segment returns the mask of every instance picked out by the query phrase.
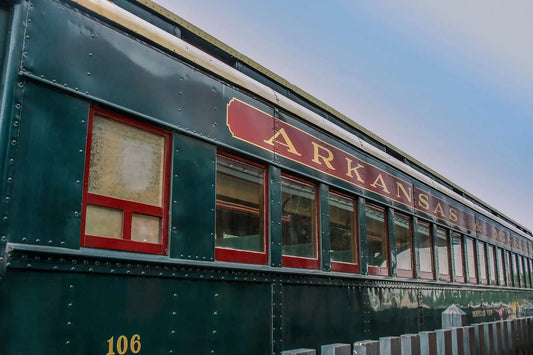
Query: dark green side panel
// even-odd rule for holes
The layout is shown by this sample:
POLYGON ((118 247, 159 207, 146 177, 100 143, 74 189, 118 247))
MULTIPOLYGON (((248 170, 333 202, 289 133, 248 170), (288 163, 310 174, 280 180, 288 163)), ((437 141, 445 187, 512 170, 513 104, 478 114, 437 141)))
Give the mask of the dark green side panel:
MULTIPOLYGON (((7 49, 7 45, 9 36, 10 14, 10 8, 5 5, 0 5, 0 65, 3 67, 5 56, 7 49)), ((0 76, 0 80, 4 79, 3 78, 4 74, 3 72, 0 76)))
POLYGON ((354 287, 339 287, 304 285, 283 285, 283 346, 284 350, 300 348, 318 348, 322 345, 340 342, 349 343, 357 339, 362 339, 364 327, 362 312, 362 289, 354 287))
POLYGON ((60 93, 54 90, 26 82, 24 88, 24 93, 19 136, 11 142, 10 149, 14 157, 14 171, 9 199, 9 215, 10 231, 8 237, 11 242, 78 248, 80 239, 80 214, 86 141, 87 121, 89 107, 88 103, 60 93))
POLYGON ((8 355, 21 354, 82 354, 91 355, 108 353, 111 336, 115 354, 118 340, 122 335, 128 339, 128 346, 135 334, 139 335, 141 354, 271 354, 271 338, 270 285, 260 283, 255 284, 221 281, 188 280, 83 274, 67 274, 48 272, 31 272, 12 270, 3 279, 5 286, 0 289, 0 313, 5 321, 0 322, 1 331, 0 353, 8 355))
POLYGON ((215 176, 216 150, 214 146, 186 136, 175 134, 173 138, 173 181, 171 201, 171 210, 170 257, 197 260, 214 260, 215 202, 215 176))
POLYGON ((102 102, 165 122, 173 127, 211 139, 216 131, 221 129, 216 124, 222 125, 227 103, 223 99, 223 87, 222 83, 160 51, 143 43, 73 9, 53 1, 36 0, 28 15, 31 20, 28 26, 24 50, 27 54, 22 61, 25 71, 38 78, 64 87, 102 102))

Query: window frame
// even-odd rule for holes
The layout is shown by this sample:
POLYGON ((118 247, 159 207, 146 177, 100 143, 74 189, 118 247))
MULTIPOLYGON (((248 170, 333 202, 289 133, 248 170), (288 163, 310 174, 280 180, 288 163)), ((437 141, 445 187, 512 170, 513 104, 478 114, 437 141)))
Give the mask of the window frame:
MULTIPOLYGON (((312 186, 314 189, 315 217, 315 236, 316 258, 310 258, 283 254, 283 242, 281 236, 281 241, 282 267, 310 269, 319 269, 321 261, 321 243, 320 238, 319 205, 319 190, 318 185, 309 180, 298 177, 291 174, 282 173, 280 183, 280 199, 283 193, 282 184, 284 178, 293 180, 304 185, 312 186)), ((281 216, 283 219, 283 211, 281 211, 281 216)))
POLYGON ((386 276, 390 276, 390 267, 391 263, 390 256, 390 235, 388 219, 388 212, 386 207, 370 202, 365 201, 365 219, 366 233, 366 237, 367 251, 366 249, 367 257, 367 273, 370 275, 386 276), (368 230, 366 214, 366 208, 370 206, 377 210, 382 210, 384 214, 384 218, 386 245, 387 266, 385 267, 369 265, 368 262, 368 248, 369 244, 368 239, 368 230))
POLYGON ((170 195, 170 185, 172 138, 171 133, 155 126, 150 123, 142 122, 115 112, 110 111, 99 107, 91 106, 89 111, 87 139, 86 143, 82 205, 81 231, 80 246, 84 247, 142 253, 151 254, 166 255, 168 250, 169 203, 170 195), (109 119, 159 135, 164 137, 163 162, 163 178, 161 195, 161 207, 150 205, 128 200, 91 193, 88 191, 91 150, 93 138, 93 123, 95 114, 109 119), (87 205, 91 205, 114 209, 122 212, 122 239, 89 235, 85 232, 87 212, 87 205), (157 244, 131 240, 132 215, 136 213, 161 218, 160 230, 161 236, 161 242, 157 244))
POLYGON ((512 252, 506 249, 504 249, 504 264, 505 272, 506 286, 514 286, 514 277, 512 261, 512 252))
POLYGON ((437 253, 438 258, 437 261, 439 268, 438 267, 439 273, 438 277, 440 281, 451 281, 452 268, 451 267, 451 261, 450 238, 450 230, 442 227, 437 226, 436 229, 436 236, 435 234, 436 239, 437 253), (441 273, 440 260, 441 256, 439 250, 439 230, 444 232, 446 249, 446 257, 447 263, 448 269, 447 267, 448 274, 441 273))
MULTIPOLYGON (((331 260, 331 255, 330 258, 330 267, 331 271, 354 273, 360 273, 360 255, 358 226, 358 201, 357 197, 341 193, 335 190, 330 190, 327 197, 328 199, 328 206, 331 194, 339 196, 339 197, 352 200, 354 207, 353 234, 353 238, 352 242, 354 243, 356 250, 356 263, 351 263, 331 260)), ((331 244, 331 219, 329 219, 330 229, 330 246, 331 244)))
MULTIPOLYGON (((395 232, 396 232, 395 228, 396 224, 394 222, 394 216, 398 215, 402 218, 406 218, 409 222, 409 229, 411 249, 410 258, 411 265, 411 269, 401 269, 397 266, 396 271, 397 277, 402 277, 413 278, 415 274, 415 257, 414 236, 413 219, 410 215, 399 212, 395 210, 392 210, 393 218, 393 227, 395 232)), ((396 253, 395 257, 397 258, 397 245, 395 245, 395 249, 396 253)), ((397 243, 397 237, 395 233, 395 243, 397 243)), ((398 263, 396 260, 396 266, 398 263)))
POLYGON ((488 284, 491 285, 498 285, 497 263, 496 256, 496 246, 488 243, 486 245, 486 252, 487 256, 486 260, 487 266, 487 274, 488 284))
POLYGON ((453 268, 453 273, 454 281, 464 283, 466 278, 465 257, 464 238, 463 234, 452 230, 451 239, 452 250, 450 251, 454 256, 453 268), (454 249, 455 244, 453 242, 454 239, 458 239, 460 248, 459 254, 461 258, 461 262, 459 264, 462 269, 462 276, 457 276, 456 266, 458 263, 455 253, 455 247, 454 249))
POLYGON ((468 275, 468 283, 472 283, 477 284, 479 279, 478 275, 477 254, 477 243, 475 238, 470 237, 466 236, 465 239, 466 249, 465 247, 466 263, 466 268, 468 275), (473 266, 473 270, 470 270, 469 253, 469 241, 472 241, 472 248, 473 266))
MULTIPOLYGON (((217 151, 217 160, 215 163, 215 180, 218 172, 217 168, 218 160, 218 156, 222 156, 231 159, 235 160, 243 164, 249 165, 263 170, 263 243, 263 252, 247 250, 227 248, 218 246, 215 245, 215 260, 220 261, 241 263, 267 265, 269 261, 269 227, 268 218, 269 214, 268 191, 268 170, 266 166, 243 158, 239 156, 222 151, 217 151)), ((216 210, 218 206, 218 201, 216 197, 216 185, 215 187, 215 219, 216 217, 216 210)), ((216 221, 215 223, 215 233, 216 231, 216 221)))
POLYGON ((420 279, 431 280, 435 280, 435 237, 433 231, 433 225, 431 222, 423 220, 418 220, 416 224, 417 232, 416 231, 417 239, 417 246, 416 251, 418 255, 418 275, 420 279), (428 226, 429 246, 430 250, 429 251, 430 259, 431 271, 421 271, 420 252, 420 234, 418 229, 421 224, 428 226))
POLYGON ((475 248, 477 255, 478 277, 478 283, 486 285, 490 284, 489 283, 487 261, 486 243, 482 241, 477 240, 475 248), (484 279, 482 272, 486 273, 484 279))

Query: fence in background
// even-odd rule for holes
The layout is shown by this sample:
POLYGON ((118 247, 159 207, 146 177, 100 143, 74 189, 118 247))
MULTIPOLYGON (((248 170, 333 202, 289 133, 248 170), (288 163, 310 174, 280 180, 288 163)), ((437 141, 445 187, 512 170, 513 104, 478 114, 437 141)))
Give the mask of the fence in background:
MULTIPOLYGON (((335 344, 323 345, 320 350, 321 355, 406 355, 487 355, 508 354, 525 355, 533 355, 533 317, 517 318, 518 319, 475 324, 470 326, 456 327, 403 335, 399 337, 383 337, 376 341, 369 340, 356 342, 352 344, 335 344)), ((317 351, 313 349, 295 349, 283 351, 281 355, 316 355, 317 351)), ((455 323, 454 322, 446 323, 443 316, 443 326, 455 323)))

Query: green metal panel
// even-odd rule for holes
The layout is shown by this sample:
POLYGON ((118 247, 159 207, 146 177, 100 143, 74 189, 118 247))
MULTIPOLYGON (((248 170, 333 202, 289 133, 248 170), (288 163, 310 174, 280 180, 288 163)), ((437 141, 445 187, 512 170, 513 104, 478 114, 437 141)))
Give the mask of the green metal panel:
POLYGON ((135 112, 205 138, 213 137, 224 124, 226 103, 223 98, 224 87, 222 83, 134 38, 116 30, 67 6, 54 1, 36 0, 30 10, 24 50, 27 54, 22 63, 25 74, 72 91, 77 94, 93 98, 119 108, 135 112))
POLYGON ((413 248, 414 248, 413 252, 414 260, 414 277, 416 278, 420 278, 420 265, 419 246, 418 225, 418 221, 417 217, 412 217, 412 228, 413 248))
MULTIPOLYGON (((10 16, 10 8, 4 5, 0 5, 0 65, 3 69, 6 53, 8 49, 9 38, 10 16)), ((2 70, 2 74, 0 74, 0 81, 4 76, 5 74, 2 70)))
POLYGON ((269 229, 270 251, 270 265, 274 267, 282 267, 282 262, 281 231, 282 231, 281 220, 282 211, 281 210, 281 173, 280 169, 273 166, 269 166, 268 175, 269 206, 269 229))
POLYGON ((329 190, 328 186, 324 184, 320 184, 319 189, 319 210, 320 222, 319 222, 321 241, 321 246, 322 252, 321 256, 322 262, 322 267, 321 265, 323 271, 330 271, 330 252, 331 248, 330 241, 330 231, 329 218, 330 214, 329 209, 329 190))
POLYGON ((283 350, 302 348, 318 348, 322 345, 339 342, 344 343, 350 343, 357 339, 362 339, 364 327, 361 314, 362 308, 362 299, 361 289, 354 287, 331 287, 307 285, 283 285, 283 350))
POLYGON ((9 197, 9 212, 8 216, 10 223, 9 240, 14 242, 73 248, 79 248, 80 238, 80 216, 88 113, 89 107, 88 103, 32 83, 25 83, 19 136, 11 141, 14 170, 9 197))
POLYGON ((3 335, 0 345, 0 353, 8 355, 23 354, 107 354, 109 349, 108 340, 113 336, 117 354, 116 344, 121 334, 128 338, 128 346, 134 334, 140 335, 141 354, 251 354, 272 354, 271 343, 270 285, 260 283, 242 283, 226 281, 181 280, 152 277, 119 276, 91 274, 69 274, 49 272, 10 270, 2 281, 5 287, 0 288, 0 309, 2 316, 0 330, 3 335))
POLYGON ((397 276, 397 261, 396 256, 397 252, 396 247, 396 240, 394 224, 394 220, 393 211, 391 208, 387 208, 387 227, 389 239, 388 244, 389 242, 389 249, 390 271, 390 276, 397 276))
POLYGON ((368 274, 368 251, 367 232, 366 227, 365 198, 359 197, 357 201, 357 214, 358 228, 359 250, 360 272, 363 276, 368 274))
POLYGON ((1 23, 2 53, 0 81, 0 193, 4 197, 0 199, 0 208, 2 212, 0 220, 0 260, 3 256, 7 239, 9 218, 6 214, 9 208, 9 196, 14 168, 14 152, 10 142, 18 136, 18 123, 20 116, 22 88, 17 85, 18 75, 18 66, 20 61, 23 33, 23 24, 25 13, 26 3, 10 8, 6 6, 1 6, 1 23), (17 127, 13 123, 17 121, 17 127))
POLYGON ((421 310, 421 320, 422 322, 420 330, 433 330, 441 328, 441 315, 444 310, 454 303, 455 300, 453 291, 447 289, 442 288, 438 289, 419 289, 419 306, 421 310))
MULTIPOLYGON (((382 336, 397 336, 408 333, 414 333, 419 332, 417 318, 418 318, 418 302, 416 290, 410 289, 397 289, 385 287, 369 287, 364 289, 369 301, 368 308, 368 320, 365 326, 365 339, 377 339, 382 336)), ((355 340, 363 340, 361 337, 355 340)))
POLYGON ((173 134, 173 157, 171 211, 171 236, 169 242, 170 256, 174 258, 181 258, 195 260, 214 260, 215 202, 216 160, 216 147, 200 141, 183 135, 173 134))
POLYGON ((432 239, 433 249, 433 262, 434 278, 435 280, 439 280, 439 264, 438 259, 439 255, 438 254, 437 229, 436 224, 432 224, 430 228, 431 228, 432 239))

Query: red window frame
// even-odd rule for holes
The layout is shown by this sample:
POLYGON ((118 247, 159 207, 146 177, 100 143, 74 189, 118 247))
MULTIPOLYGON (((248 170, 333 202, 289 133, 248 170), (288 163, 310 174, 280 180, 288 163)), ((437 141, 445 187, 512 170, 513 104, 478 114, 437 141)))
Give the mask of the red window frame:
POLYGON ((98 107, 91 107, 89 112, 88 127, 84 174, 82 205, 81 236, 81 246, 85 247, 153 254, 166 255, 168 247, 168 222, 171 155, 171 134, 163 130, 146 123, 141 122, 98 107), (164 144, 162 198, 162 206, 155 206, 127 200, 95 194, 88 192, 90 157, 91 152, 94 114, 163 136, 165 140, 164 144), (87 205, 92 205, 110 208, 121 211, 123 215, 122 226, 122 238, 120 239, 89 235, 85 233, 87 205), (161 243, 157 244, 135 241, 131 241, 132 216, 135 213, 161 218, 161 243))
POLYGON ((468 237, 466 237, 466 251, 465 249, 466 255, 466 263, 468 274, 468 279, 469 283, 478 283, 478 279, 477 254, 477 244, 475 239, 468 237), (472 241, 473 263, 474 265, 473 276, 469 267, 469 262, 468 257, 469 253, 468 242, 472 241))
POLYGON ((455 245, 453 242, 454 239, 458 239, 460 243, 460 249, 461 263, 460 263, 462 270, 463 276, 457 276, 456 273, 456 269, 455 267, 457 262, 455 252, 455 248, 452 248, 451 253, 454 253, 454 259, 453 272, 455 280, 455 282, 460 282, 464 283, 465 281, 465 272, 466 274, 464 255, 465 257, 463 238, 462 234, 456 232, 452 232, 451 240, 452 242, 452 246, 455 245))
POLYGON ((446 248, 446 255, 448 267, 448 274, 445 274, 441 273, 441 269, 439 264, 439 280, 444 281, 451 281, 451 260, 450 253, 451 255, 450 244, 450 235, 449 230, 445 229, 446 228, 437 227, 437 232, 435 237, 437 238, 437 252, 439 260, 440 260, 440 255, 438 252, 438 232, 439 230, 444 231, 444 235, 446 236, 446 243, 447 241, 446 248))
MULTIPOLYGON (((315 238, 317 254, 317 258, 309 258, 296 256, 286 255, 282 254, 282 266, 285 267, 297 268, 314 269, 319 269, 321 260, 320 256, 321 252, 321 245, 319 235, 320 234, 319 229, 320 226, 319 221, 319 203, 318 186, 308 180, 303 179, 287 174, 282 174, 281 179, 286 178, 299 182, 305 185, 313 186, 315 190, 315 238)), ((280 187, 280 191, 282 190, 280 187)))
MULTIPOLYGON (((396 273, 398 277, 402 277, 413 278, 414 276, 414 271, 415 267, 414 256, 415 250, 414 246, 413 233, 413 224, 412 217, 406 214, 400 213, 396 211, 393 211, 393 215, 397 215, 399 216, 406 217, 409 221, 409 228, 411 248, 410 260, 411 264, 411 268, 409 269, 401 269, 397 267, 396 273)), ((393 221, 393 228, 395 228, 395 225, 393 221)), ((396 251, 398 250, 395 247, 396 251)))
MULTIPOLYGON (((216 156, 223 156, 263 170, 263 229, 263 252, 227 248, 215 246, 215 260, 220 261, 254 264, 266 265, 268 262, 269 245, 268 240, 268 197, 268 172, 265 166, 242 158, 238 156, 224 152, 218 152, 216 156)), ((216 199, 216 207, 221 206, 231 209, 242 210, 243 206, 236 205, 232 206, 231 204, 216 199)), ((246 212, 255 212, 251 209, 246 209, 246 212)), ((259 210, 257 210, 257 214, 259 214, 259 210)))
MULTIPOLYGON (((337 192, 338 191, 330 191, 330 194, 335 194, 344 198, 352 200, 354 204, 354 230, 353 243, 355 243, 356 251, 356 263, 352 263, 336 261, 331 260, 330 265, 331 271, 343 272, 352 273, 360 273, 360 254, 359 247, 358 222, 358 207, 357 200, 355 197, 337 192)), ((329 194, 328 197, 329 200, 329 194)))
MULTIPOLYGON (((430 272, 426 271, 421 271, 419 268, 419 278, 423 279, 434 280, 435 278, 435 257, 434 253, 435 253, 434 247, 435 243, 435 236, 433 232, 433 227, 430 222, 422 221, 418 221, 417 226, 422 224, 427 226, 430 241, 429 244, 430 252, 429 250, 430 255, 430 259, 431 270, 430 272)), ((420 248, 417 248, 417 252, 419 252, 420 248)), ((421 237, 418 235, 418 240, 421 237)), ((419 263, 420 265, 420 260, 419 263)), ((420 254, 419 255, 420 258, 420 254)))
MULTIPOLYGON (((365 225, 366 223, 366 207, 370 206, 375 209, 383 211, 384 215, 385 235, 386 240, 387 262, 387 267, 375 266, 367 265, 368 275, 390 276, 390 245, 388 216, 388 212, 386 208, 376 204, 370 203, 366 203, 365 210, 365 225)), ((367 231, 367 259, 368 257, 368 229, 367 231)))
POLYGON ((477 264, 479 266, 478 275, 479 273, 479 277, 478 279, 480 284, 488 284, 488 270, 487 263, 488 265, 486 250, 486 243, 478 240, 476 244, 476 251, 478 254, 477 259, 478 257, 477 264), (482 257, 484 262, 484 267, 483 269, 482 267, 483 265, 479 265, 482 261, 478 258, 482 257), (485 271, 485 278, 482 277, 482 271, 485 271))
POLYGON ((494 245, 490 244, 487 243, 486 247, 487 253, 487 260, 488 279, 488 283, 491 285, 497 285, 498 283, 497 265, 496 254, 496 248, 494 245))

